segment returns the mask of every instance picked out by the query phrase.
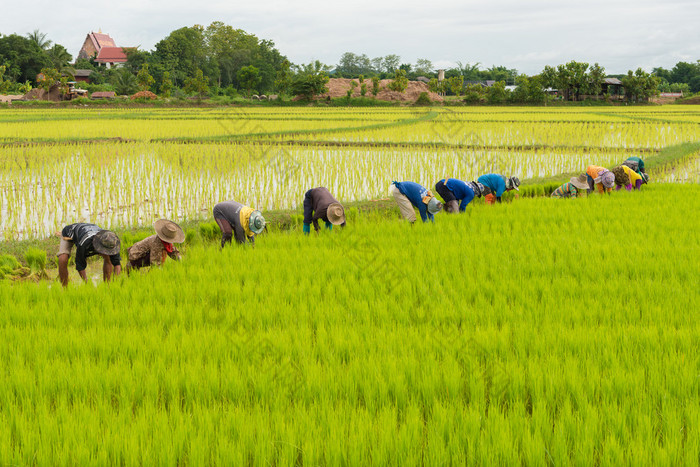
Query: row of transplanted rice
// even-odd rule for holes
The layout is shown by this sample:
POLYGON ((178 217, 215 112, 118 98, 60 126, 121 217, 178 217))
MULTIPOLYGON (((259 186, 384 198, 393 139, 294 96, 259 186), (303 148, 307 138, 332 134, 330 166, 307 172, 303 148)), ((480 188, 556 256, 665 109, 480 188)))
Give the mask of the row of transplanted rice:
POLYGON ((495 207, 470 206, 468 215, 441 216, 436 222, 411 226, 398 218, 361 218, 347 227, 306 237, 294 232, 263 235, 250 247, 193 246, 182 262, 98 286, 74 284, 67 290, 45 284, 0 284, 0 372, 0 465, 168 464, 173 465, 336 465, 497 464, 696 465, 700 454, 700 390, 697 325, 700 230, 689 224, 689 214, 700 211, 700 188, 696 185, 652 185, 639 192, 580 200, 525 199, 495 207))

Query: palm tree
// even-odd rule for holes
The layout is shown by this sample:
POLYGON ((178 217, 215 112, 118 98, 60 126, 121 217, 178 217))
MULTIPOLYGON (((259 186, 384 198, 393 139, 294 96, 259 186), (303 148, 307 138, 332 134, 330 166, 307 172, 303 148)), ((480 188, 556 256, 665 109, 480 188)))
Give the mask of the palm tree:
POLYGON ((33 42, 42 50, 46 51, 51 45, 52 41, 47 39, 47 33, 42 33, 37 29, 30 33, 27 34, 27 39, 33 42))
POLYGON ((66 75, 74 76, 75 70, 69 64, 72 59, 72 57, 62 45, 56 44, 54 46, 46 51, 48 57, 53 68, 57 69, 61 74, 66 75))
POLYGON ((128 69, 122 68, 116 75, 113 83, 115 90, 118 95, 128 95, 132 94, 138 90, 138 83, 136 78, 128 69))

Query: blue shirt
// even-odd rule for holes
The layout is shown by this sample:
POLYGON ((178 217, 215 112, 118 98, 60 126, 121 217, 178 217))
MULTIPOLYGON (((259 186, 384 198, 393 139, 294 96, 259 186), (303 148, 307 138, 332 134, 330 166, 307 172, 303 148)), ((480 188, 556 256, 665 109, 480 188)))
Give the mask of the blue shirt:
POLYGON ((427 205, 422 200, 428 193, 428 189, 417 183, 409 181, 399 182, 393 181, 392 183, 398 188, 400 192, 407 197, 414 207, 418 208, 421 219, 425 222, 429 219, 434 222, 434 216, 427 211, 427 205))
POLYGON ((471 187, 465 182, 461 180, 450 178, 445 181, 441 180, 445 182, 445 187, 452 192, 457 200, 461 200, 459 208, 460 212, 464 212, 466 210, 466 206, 472 201, 475 195, 471 187))
POLYGON ((479 177, 477 181, 490 188, 492 192, 496 197, 500 198, 506 190, 506 179, 504 176, 497 174, 487 174, 479 177))

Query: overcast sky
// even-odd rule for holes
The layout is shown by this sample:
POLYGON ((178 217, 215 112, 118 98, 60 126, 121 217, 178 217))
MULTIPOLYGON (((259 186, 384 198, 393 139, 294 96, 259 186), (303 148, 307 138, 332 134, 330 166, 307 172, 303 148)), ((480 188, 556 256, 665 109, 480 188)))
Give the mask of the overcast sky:
POLYGON ((0 34, 18 33, 23 35, 36 29, 49 34, 48 38, 62 45, 75 57, 88 32, 100 30, 110 34, 119 46, 137 46, 151 51, 157 42, 179 27, 220 21, 274 42, 281 53, 295 63, 306 63, 316 59, 331 65, 337 64, 341 55, 348 51, 373 57, 397 53, 403 63, 414 63, 419 58, 428 58, 438 68, 453 66, 456 62, 481 64, 480 68, 503 65, 527 74, 539 73, 546 64, 555 65, 572 60, 600 63, 610 75, 641 67, 649 71, 656 66, 671 68, 678 61, 700 60, 700 2, 696 0, 591 0, 586 1, 454 0, 421 1, 411 0, 309 0, 298 2, 278 0, 239 1, 125 0, 104 5, 81 2, 71 4, 45 0, 36 0, 23 4, 8 0, 0 0, 0 34))

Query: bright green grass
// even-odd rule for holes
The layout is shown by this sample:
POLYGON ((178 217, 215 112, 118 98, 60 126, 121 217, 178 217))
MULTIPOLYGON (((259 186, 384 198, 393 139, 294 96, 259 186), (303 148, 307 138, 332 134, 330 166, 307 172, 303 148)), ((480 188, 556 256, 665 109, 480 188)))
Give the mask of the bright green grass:
POLYGON ((438 215, 435 224, 410 226, 396 219, 363 219, 342 230, 305 237, 293 232, 259 237, 255 248, 192 247, 183 262, 95 287, 75 284, 65 291, 56 286, 0 283, 0 465, 417 465, 565 465, 697 465, 700 454, 700 331, 697 318, 700 236, 696 214, 700 209, 700 186, 656 185, 639 192, 577 200, 525 199, 493 207, 471 205, 463 216, 438 215))

